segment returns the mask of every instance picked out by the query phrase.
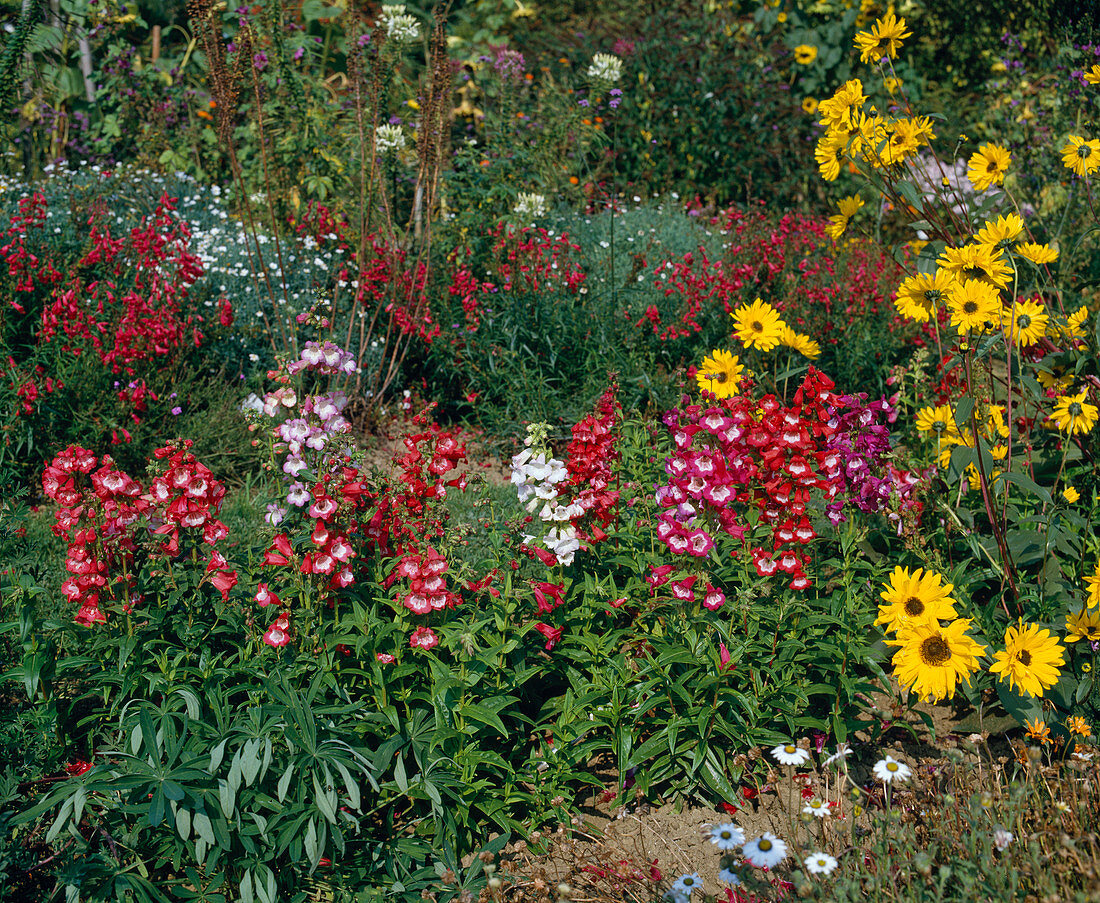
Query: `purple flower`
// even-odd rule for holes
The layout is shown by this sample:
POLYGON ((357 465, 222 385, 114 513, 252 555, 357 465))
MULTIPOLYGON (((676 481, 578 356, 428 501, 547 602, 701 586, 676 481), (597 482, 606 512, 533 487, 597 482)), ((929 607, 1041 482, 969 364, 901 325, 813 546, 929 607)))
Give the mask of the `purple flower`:
POLYGON ((182 412, 182 408, 179 406, 175 406, 177 407, 172 408, 170 413, 175 416, 179 416, 182 412))
POLYGON ((268 61, 266 54, 261 51, 253 55, 253 64, 257 71, 262 71, 266 68, 268 61))

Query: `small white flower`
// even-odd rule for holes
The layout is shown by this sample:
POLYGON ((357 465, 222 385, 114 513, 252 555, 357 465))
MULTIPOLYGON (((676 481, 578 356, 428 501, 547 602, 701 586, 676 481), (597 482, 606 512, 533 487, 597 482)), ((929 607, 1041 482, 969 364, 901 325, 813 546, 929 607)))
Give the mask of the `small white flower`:
POLYGON ((735 849, 745 843, 745 837, 741 828, 732 823, 727 823, 716 826, 709 831, 711 841, 720 851, 735 849))
POLYGON ((845 741, 837 745, 835 752, 826 758, 823 764, 826 766, 836 763, 842 763, 853 753, 850 747, 845 741))
POLYGON ((547 204, 545 196, 535 193, 519 193, 514 208, 514 213, 522 219, 529 220, 545 216, 547 211, 547 204))
POLYGON ((1071 812, 1071 807, 1065 801, 1061 800, 1057 800, 1054 804, 1055 809, 1060 813, 1065 814, 1071 812))
POLYGON ((811 855, 804 860, 805 867, 810 873, 828 875, 832 873, 838 866, 838 860, 832 856, 823 852, 819 852, 811 855))
POLYGON ((790 766, 796 766, 804 764, 810 757, 809 752, 792 743, 777 746, 771 750, 771 754, 780 764, 790 766))
POLYGON ((406 8, 404 4, 383 6, 381 11, 380 18, 385 27, 388 38, 400 43, 410 43, 418 39, 420 34, 418 21, 415 17, 406 13, 406 8))
POLYGON ((874 765, 873 770, 874 775, 886 784, 907 780, 911 774, 910 768, 902 762, 898 761, 888 755, 874 765))
POLYGON ((828 804, 822 800, 815 798, 812 799, 803 807, 802 812, 805 814, 814 816, 819 818, 823 818, 831 813, 830 812, 828 804))
POLYGON ((740 877, 731 867, 724 867, 718 874, 719 880, 732 886, 739 886, 742 882, 740 877))
MULTIPOLYGON (((403 149, 407 145, 403 129, 398 125, 386 123, 378 126, 375 132, 375 144, 377 153, 383 156, 403 149)), ((316 259, 314 264, 324 266, 322 261, 316 259)))
POLYGON ((1002 828, 999 828, 993 832, 993 841, 996 848, 999 852, 1004 852, 1010 845, 1014 838, 1013 833, 1002 828))
POLYGON ((622 61, 615 55, 604 53, 598 53, 593 56, 592 62, 587 72, 588 78, 614 83, 619 81, 621 77, 622 61))
POLYGON ((745 858, 751 865, 760 868, 772 868, 777 865, 786 857, 787 849, 785 842, 769 832, 765 832, 762 836, 744 845, 742 851, 745 858))
POLYGON ((672 885, 671 890, 674 894, 684 897, 689 897, 697 889, 701 890, 703 886, 702 879, 698 873, 688 873, 680 876, 672 885))

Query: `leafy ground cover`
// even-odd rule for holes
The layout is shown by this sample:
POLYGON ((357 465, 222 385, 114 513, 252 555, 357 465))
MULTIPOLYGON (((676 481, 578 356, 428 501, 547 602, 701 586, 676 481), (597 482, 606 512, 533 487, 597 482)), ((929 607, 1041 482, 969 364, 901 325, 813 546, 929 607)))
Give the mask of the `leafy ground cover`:
POLYGON ((564 4, 464 4, 457 8, 189 4, 187 11, 73 3, 46 12, 31 2, 11 11, 0 68, 0 98, 14 110, 0 217, 0 592, 0 699, 0 900, 466 900, 1096 900, 1100 862, 1096 744, 1100 595, 1096 438, 1100 411, 1094 191, 1100 144, 1090 131, 1100 89, 1100 53, 1083 18, 1052 34, 1059 8, 1012 12, 1015 32, 943 45, 952 9, 773 3, 654 11, 611 5, 598 23, 564 4))

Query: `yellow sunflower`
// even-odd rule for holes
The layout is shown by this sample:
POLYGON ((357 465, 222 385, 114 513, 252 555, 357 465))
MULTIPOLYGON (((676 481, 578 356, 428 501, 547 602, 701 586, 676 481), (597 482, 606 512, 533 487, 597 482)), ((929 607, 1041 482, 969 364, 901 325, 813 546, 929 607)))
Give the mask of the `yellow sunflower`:
POLYGON ((796 62, 801 65, 810 65, 816 58, 818 54, 818 48, 812 45, 802 44, 795 47, 793 51, 794 57, 796 62))
POLYGON ((828 133, 819 139, 814 152, 815 159, 822 179, 830 182, 836 180, 839 175, 841 162, 844 158, 847 141, 846 136, 828 133))
POLYGON ((893 632, 921 623, 956 617, 955 601, 950 595, 953 585, 942 583, 943 576, 933 571, 925 572, 921 567, 910 573, 908 569, 896 565, 880 595, 886 604, 879 606, 879 615, 874 624, 884 626, 884 632, 893 632))
POLYGON ((1094 612, 1086 608, 1078 612, 1067 615, 1066 620, 1066 642, 1071 643, 1086 640, 1092 642, 1100 642, 1100 611, 1094 612))
POLYGON ((975 236, 977 243, 981 245, 987 245, 999 251, 1012 248, 1024 231, 1024 224, 1022 218, 1014 212, 1006 215, 998 216, 997 221, 987 221, 975 236))
POLYGON ((745 305, 732 312, 736 324, 735 335, 749 348, 757 348, 763 351, 771 351, 779 342, 781 331, 785 325, 778 312, 770 305, 758 298, 750 305, 745 305))
POLYGON ((1059 252, 1048 245, 1030 242, 1025 242, 1017 245, 1014 249, 1015 253, 1037 265, 1041 265, 1053 262, 1058 258, 1059 252))
POLYGON ((863 92, 862 82, 858 79, 853 79, 844 83, 831 97, 821 102, 818 107, 820 122, 827 130, 846 130, 853 123, 853 115, 861 110, 867 99, 863 92))
POLYGON ((1062 157, 1064 166, 1083 178, 1095 172, 1100 166, 1100 140, 1090 139, 1075 135, 1069 137, 1067 144, 1062 148, 1062 157))
POLYGON ((1089 432, 1097 422, 1099 412, 1097 406, 1086 402, 1088 393, 1086 389, 1075 395, 1063 396, 1058 398, 1054 409, 1050 416, 1059 430, 1074 434, 1083 434, 1089 432))
POLYGON ((1087 605, 1089 609, 1100 607, 1100 562, 1098 562, 1092 576, 1084 578, 1087 592, 1087 605))
POLYGON ((1087 307, 1082 306, 1067 318, 1066 328, 1070 336, 1076 338, 1085 338, 1084 325, 1088 318, 1089 312, 1087 307))
POLYGON ((952 433, 957 431, 957 426, 953 409, 948 405, 923 407, 918 413, 916 419, 916 429, 920 432, 929 432, 939 436, 952 433))
POLYGON ((1003 183, 1005 173, 1011 162, 1011 153, 1003 146, 987 143, 980 146, 978 151, 971 156, 968 162, 968 178, 977 192, 982 192, 992 185, 1003 183))
POLYGON ((808 358, 813 359, 818 357, 822 353, 819 344, 806 335, 797 332, 785 324, 780 335, 780 344, 790 348, 808 358))
POLYGON ((971 674, 980 669, 978 658, 985 655, 985 647, 973 640, 966 632, 970 625, 970 619, 956 619, 943 628, 935 621, 920 623, 899 632, 897 638, 888 644, 901 647, 892 659, 896 679, 924 700, 933 702, 952 698, 959 681, 965 681, 969 686, 971 674))
POLYGON ((958 279, 981 279, 1000 288, 1006 287, 1011 280, 1012 270, 1005 260, 1002 252, 989 245, 979 244, 970 244, 960 247, 946 247, 938 261, 939 265, 950 272, 958 279))
POLYGON ((1080 493, 1074 486, 1067 486, 1062 491, 1063 498, 1070 504, 1075 504, 1080 498, 1080 493))
POLYGON ((827 234, 835 240, 839 239, 847 228, 852 218, 859 209, 864 206, 864 202, 857 194, 841 199, 838 203, 838 214, 830 216, 830 224, 825 230, 827 234))
POLYGON ((817 111, 819 104, 816 98, 810 97, 805 97, 801 103, 801 107, 804 112, 811 115, 817 111))
POLYGON ((738 357, 728 351, 716 349, 704 359, 696 375, 697 382, 700 389, 711 393, 721 400, 738 394, 745 370, 738 357))
POLYGON ((919 274, 906 278, 898 289, 895 304, 900 314, 906 318, 922 322, 928 321, 939 307, 946 303, 950 289, 956 279, 947 270, 938 270, 933 274, 919 274))
POLYGON ((986 323, 999 322, 1001 306, 997 288, 979 279, 966 279, 953 285, 948 296, 952 324, 961 333, 984 329, 986 323))
POLYGON ((1084 73, 1084 78, 1086 82, 1093 85, 1100 84, 1100 64, 1094 64, 1090 70, 1084 73))
POLYGON ((897 19, 892 9, 873 24, 869 32, 858 32, 855 39, 855 46, 860 52, 860 58, 862 63, 875 63, 885 56, 895 59, 903 40, 912 34, 906 30, 905 19, 897 19))
POLYGON ((1045 691, 1056 684, 1060 676, 1059 666, 1064 665, 1064 648, 1048 629, 1042 629, 1036 624, 1024 625, 1022 621, 1017 625, 1008 626, 1004 640, 1006 648, 994 654, 994 663, 989 667, 989 671, 1008 681, 1010 689, 1015 688, 1026 695, 1041 697, 1045 691))
POLYGON ((1049 316, 1044 306, 1030 299, 1016 303, 1009 309, 1002 310, 1002 324, 1007 334, 1017 346, 1028 346, 1037 343, 1046 333, 1049 322, 1049 316))

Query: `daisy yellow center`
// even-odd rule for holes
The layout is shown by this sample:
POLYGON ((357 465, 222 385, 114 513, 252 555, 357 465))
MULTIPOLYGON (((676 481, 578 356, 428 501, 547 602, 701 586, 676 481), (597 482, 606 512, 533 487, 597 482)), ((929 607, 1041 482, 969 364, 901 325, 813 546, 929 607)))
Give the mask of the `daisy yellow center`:
POLYGON ((1027 649, 1019 651, 1017 658, 1020 663, 1026 667, 1031 665, 1032 659, 1031 653, 1027 649))
POLYGON ((917 617, 924 613, 925 609, 924 602, 916 596, 908 598, 904 606, 906 614, 912 617, 917 617))
POLYGON ((896 762, 891 762, 886 764, 886 769, 891 772, 898 772, 898 766, 896 762))
POLYGON ((933 635, 921 641, 919 652, 922 662, 927 665, 934 666, 941 665, 951 659, 951 650, 946 640, 941 635, 933 635))
POLYGON ((720 839, 727 840, 732 838, 732 832, 728 830, 724 830, 720 832, 720 839))
POLYGON ((970 300, 963 305, 963 309, 965 313, 970 314, 975 314, 978 310, 978 305, 976 301, 970 300))
POLYGON ((770 840, 764 839, 763 838, 758 842, 758 847, 761 851, 766 852, 772 849, 772 844, 770 840))
POLYGON ((796 747, 792 745, 788 745, 784 747, 784 752, 788 754, 792 754, 796 752, 796 747))

